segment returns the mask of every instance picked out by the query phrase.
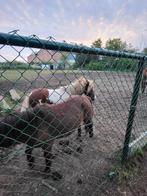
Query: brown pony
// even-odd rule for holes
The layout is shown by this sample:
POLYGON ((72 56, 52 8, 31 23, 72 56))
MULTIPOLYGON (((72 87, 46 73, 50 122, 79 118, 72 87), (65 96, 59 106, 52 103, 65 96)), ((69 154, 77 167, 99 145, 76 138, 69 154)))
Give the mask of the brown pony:
POLYGON ((46 167, 44 171, 46 172, 50 172, 50 168, 53 156, 51 152, 53 144, 55 139, 61 138, 67 136, 71 134, 84 123, 85 128, 89 133, 92 138, 93 134, 93 124, 92 120, 93 116, 93 110, 91 102, 89 97, 85 96, 76 95, 70 97, 67 101, 59 104, 54 104, 50 105, 45 103, 41 105, 40 104, 33 108, 31 108, 24 112, 17 112, 10 114, 6 116, 0 120, 0 147, 5 147, 7 148, 11 146, 16 144, 23 143, 27 144, 26 152, 28 164, 31 168, 34 166, 34 157, 32 156, 32 152, 33 148, 37 147, 41 147, 43 149, 46 162, 46 167))
POLYGON ((142 79, 141 84, 141 89, 142 93, 144 93, 147 83, 147 69, 146 67, 143 71, 142 79))
POLYGON ((37 104, 42 103, 46 103, 50 104, 54 103, 52 102, 48 99, 49 95, 49 92, 47 88, 37 88, 39 89, 34 89, 29 97, 29 104, 31 107, 35 107, 37 104))

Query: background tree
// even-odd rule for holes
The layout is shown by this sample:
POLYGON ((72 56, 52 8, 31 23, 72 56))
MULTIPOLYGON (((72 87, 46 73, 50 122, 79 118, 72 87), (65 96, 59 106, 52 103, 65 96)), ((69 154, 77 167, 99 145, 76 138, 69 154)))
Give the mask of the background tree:
POLYGON ((91 46, 97 48, 101 48, 102 46, 102 40, 99 38, 93 42, 91 46))
POLYGON ((146 55, 147 55, 147 47, 145 47, 142 52, 146 55))
POLYGON ((108 39, 106 43, 106 48, 112 50, 124 51, 127 50, 127 46, 126 42, 124 42, 119 38, 114 38, 112 39, 108 39))
POLYGON ((96 55, 85 54, 81 53, 82 54, 77 54, 76 56, 74 68, 85 68, 85 65, 91 63, 89 62, 94 61, 98 60, 98 56, 96 55))
MULTIPOLYGON (((85 54, 81 53, 79 54, 78 52, 76 55, 75 61, 74 68, 85 68, 85 65, 90 63, 92 61, 96 61, 98 59, 98 55, 85 54)), ((80 46, 83 46, 81 43, 80 46)))
POLYGON ((127 46, 126 51, 129 52, 137 52, 137 49, 133 47, 131 43, 127 44, 127 46))
MULTIPOLYGON (((137 62, 132 59, 117 58, 106 56, 98 55, 82 54, 82 53, 76 55, 76 59, 75 61, 74 68, 79 68, 93 70, 111 70, 130 71, 134 71, 136 67, 135 64, 137 62)), ((106 41, 105 48, 112 50, 119 51, 132 52, 136 52, 137 50, 129 43, 128 45, 125 41, 124 43, 120 38, 112 38, 114 39, 109 39, 106 41)), ((101 48, 102 46, 102 42, 100 38, 99 38, 93 42, 91 46, 95 48, 101 48)), ((146 54, 147 52, 147 47, 145 50, 146 54)))

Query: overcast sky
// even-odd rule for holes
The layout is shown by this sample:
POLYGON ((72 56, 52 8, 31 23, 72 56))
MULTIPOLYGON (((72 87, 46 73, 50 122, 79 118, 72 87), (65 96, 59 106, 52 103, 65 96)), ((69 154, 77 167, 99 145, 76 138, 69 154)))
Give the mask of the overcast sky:
POLYGON ((23 35, 28 35, 35 34, 42 38, 46 38, 50 35, 56 38, 57 42, 58 41, 66 40, 68 42, 84 43, 83 44, 89 45, 98 38, 100 38, 105 42, 109 38, 116 38, 120 37, 124 41, 132 43, 134 47, 141 48, 147 46, 147 0, 0 0, 0 32, 8 32, 15 29, 19 29, 21 31, 19 33, 23 35))

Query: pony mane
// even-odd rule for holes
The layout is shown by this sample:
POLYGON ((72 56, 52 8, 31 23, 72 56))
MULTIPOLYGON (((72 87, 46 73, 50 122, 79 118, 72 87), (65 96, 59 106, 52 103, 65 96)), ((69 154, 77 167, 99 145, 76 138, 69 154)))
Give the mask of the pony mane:
POLYGON ((94 84, 93 80, 86 79, 85 77, 81 76, 81 77, 77 79, 72 83, 71 82, 71 86, 72 86, 74 91, 78 94, 83 94, 84 90, 85 92, 85 87, 87 86, 87 93, 91 91, 90 90, 94 88, 94 84), (88 83, 88 87, 87 84, 87 82, 88 83))

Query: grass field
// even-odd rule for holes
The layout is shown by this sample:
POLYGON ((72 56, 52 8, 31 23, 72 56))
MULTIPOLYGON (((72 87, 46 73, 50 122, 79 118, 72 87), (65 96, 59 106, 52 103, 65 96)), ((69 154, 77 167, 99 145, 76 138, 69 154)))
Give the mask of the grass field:
POLYGON ((5 71, 0 71, 0 75, 1 81, 8 80, 12 80, 27 79, 31 79, 29 78, 33 79, 37 78, 39 76, 46 76, 48 74, 54 73, 49 70, 3 70, 5 71))
POLYGON ((17 69, 19 70, 0 70, 0 81, 11 80, 11 81, 14 80, 25 79, 27 80, 32 79, 30 80, 37 78, 38 76, 41 77, 46 77, 48 75, 53 74, 51 75, 58 74, 65 73, 65 74, 74 72, 78 72, 75 70, 76 71, 70 70, 51 70, 53 71, 49 70, 21 70, 17 69))

